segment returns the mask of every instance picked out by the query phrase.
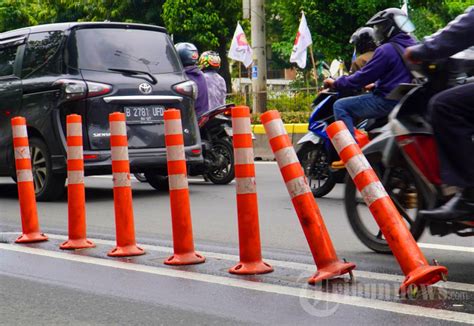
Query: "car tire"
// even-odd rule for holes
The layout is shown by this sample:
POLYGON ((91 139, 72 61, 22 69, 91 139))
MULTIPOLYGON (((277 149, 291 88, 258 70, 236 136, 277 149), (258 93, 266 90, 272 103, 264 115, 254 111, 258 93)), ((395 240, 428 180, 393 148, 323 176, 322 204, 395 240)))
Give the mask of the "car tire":
POLYGON ((168 176, 165 176, 153 173, 145 173, 145 177, 148 183, 154 188, 159 191, 168 191, 169 189, 168 176))
POLYGON ((50 153, 48 148, 44 141, 39 138, 31 138, 29 141, 33 177, 33 181, 35 188, 36 199, 39 201, 53 201, 62 197, 65 192, 65 187, 66 175, 62 174, 54 173, 52 169, 52 162, 50 153))

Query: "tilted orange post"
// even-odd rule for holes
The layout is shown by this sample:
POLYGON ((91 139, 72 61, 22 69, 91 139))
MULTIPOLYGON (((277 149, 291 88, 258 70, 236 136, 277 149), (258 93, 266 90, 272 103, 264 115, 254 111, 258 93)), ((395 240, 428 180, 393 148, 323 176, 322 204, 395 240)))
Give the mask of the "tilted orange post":
POLYGON ((320 212, 306 179, 302 168, 279 114, 277 110, 271 110, 261 115, 261 120, 263 124, 273 152, 278 163, 283 178, 302 227, 317 267, 317 273, 309 280, 310 285, 318 282, 348 273, 352 276, 352 271, 355 267, 354 263, 339 261, 320 212))
POLYGON ((181 115, 180 111, 176 109, 169 109, 164 112, 165 130, 165 140, 167 156, 167 163, 169 183, 169 190, 172 221, 172 230, 174 254, 170 257, 163 263, 170 265, 186 265, 203 263, 206 259, 202 255, 195 252, 194 247, 190 205, 186 163, 182 130, 181 115))
POLYGON ((130 168, 128 152, 128 144, 125 119, 125 114, 116 112, 109 115, 110 128, 111 134, 110 139, 112 162, 113 182, 114 202, 117 245, 115 248, 108 252, 108 256, 135 256, 145 254, 144 250, 136 245, 132 199, 130 176, 130 168))
POLYGON ((20 243, 38 242, 48 240, 48 237, 40 231, 38 217, 32 170, 31 159, 29 144, 25 118, 21 117, 16 117, 11 120, 13 138, 13 142, 16 170, 16 174, 22 226, 22 235, 17 238, 15 242, 20 243))
POLYGON ((67 178, 68 200, 68 240, 60 245, 60 249, 78 249, 95 247, 94 243, 86 238, 86 219, 85 196, 84 173, 83 147, 82 126, 82 116, 75 114, 71 114, 66 117, 67 140, 67 178))
POLYGON ((240 262, 235 266, 229 270, 230 273, 247 275, 252 274, 260 274, 272 272, 273 268, 262 260, 260 235, 257 196, 253 147, 250 117, 250 111, 248 107, 244 106, 237 106, 232 109, 232 117, 233 139, 235 172, 238 222, 239 246, 240 262))
POLYGON ((338 121, 331 124, 326 131, 339 155, 345 164, 347 170, 361 194, 375 219, 406 277, 400 288, 400 293, 406 293, 407 288, 412 284, 417 286, 433 284, 447 277, 447 268, 443 266, 429 266, 425 258, 397 209, 374 171, 345 125, 342 121, 338 121))

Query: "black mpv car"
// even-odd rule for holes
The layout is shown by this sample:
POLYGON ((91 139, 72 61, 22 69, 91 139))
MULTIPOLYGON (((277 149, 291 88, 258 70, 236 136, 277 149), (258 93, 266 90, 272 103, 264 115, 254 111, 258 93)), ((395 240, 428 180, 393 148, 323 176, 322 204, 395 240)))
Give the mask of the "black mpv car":
POLYGON ((31 151, 36 194, 39 200, 55 200, 63 194, 66 176, 66 116, 72 113, 81 114, 83 121, 85 175, 109 174, 111 169, 108 114, 119 111, 126 113, 131 172, 143 172, 154 188, 166 187, 166 153, 165 149, 163 113, 168 107, 181 109, 187 161, 190 165, 202 163, 200 136, 194 111, 196 85, 186 79, 179 59, 165 28, 148 25, 104 22, 106 23, 65 23, 36 26, 7 32, 0 34, 0 176, 15 176, 15 172, 10 121, 13 116, 24 116, 27 120, 31 151))

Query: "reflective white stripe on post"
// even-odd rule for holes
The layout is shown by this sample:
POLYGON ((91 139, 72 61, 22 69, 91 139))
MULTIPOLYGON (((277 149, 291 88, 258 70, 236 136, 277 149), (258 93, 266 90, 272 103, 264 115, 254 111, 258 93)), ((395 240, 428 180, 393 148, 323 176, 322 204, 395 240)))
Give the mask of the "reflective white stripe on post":
POLYGON ((359 154, 350 158, 345 165, 348 172, 352 178, 353 179, 360 173, 367 170, 371 169, 371 166, 363 154, 359 154))
POLYGON ((68 146, 67 149, 67 159, 70 160, 76 160, 83 159, 83 150, 82 146, 68 146))
POLYGON ((233 118, 232 121, 232 125, 233 133, 234 135, 241 134, 251 134, 251 129, 250 118, 238 117, 240 118, 233 118))
POLYGON ((236 148, 234 149, 235 157, 235 165, 249 164, 253 164, 254 162, 253 148, 236 148))
POLYGON ((32 172, 30 169, 25 169, 21 170, 17 170, 16 174, 17 176, 17 182, 31 182, 33 181, 33 177, 32 172))
POLYGON ((182 127, 181 120, 179 119, 167 119, 165 122, 165 135, 175 135, 182 134, 182 127))
POLYGON ((373 204, 372 203, 379 199, 386 197, 388 197, 388 195, 383 186, 381 182, 377 181, 378 182, 372 182, 362 189, 361 194, 368 207, 369 207, 373 204))
POLYGON ((350 132, 346 129, 345 129, 336 133, 331 140, 335 148, 338 153, 342 152, 343 149, 352 144, 355 144, 355 141, 350 132))
POLYGON ((13 138, 21 138, 28 137, 26 125, 14 125, 13 127, 12 125, 12 130, 13 138))
POLYGON ((169 186, 170 190, 177 190, 188 189, 188 183, 187 176, 183 174, 173 174, 175 175, 170 175, 168 176, 169 180, 169 186))
POLYGON ((82 124, 80 123, 68 123, 67 126, 67 136, 82 136, 82 124))
POLYGON ((311 193, 311 191, 307 183, 306 178, 302 176, 302 177, 295 178, 287 182, 286 181, 286 186, 290 195, 291 199, 295 198, 296 197, 307 193, 311 193))
POLYGON ((236 178, 236 192, 238 195, 241 194, 252 194, 256 193, 256 182, 255 177, 246 177, 244 178, 236 178))
POLYGON ((270 140, 278 136, 280 136, 286 134, 286 130, 281 119, 274 119, 264 124, 265 130, 269 140, 270 140))
POLYGON ((299 162, 295 151, 293 147, 289 146, 281 149, 275 152, 274 155, 280 168, 280 169, 291 164, 299 162))
POLYGON ((176 161, 185 160, 185 156, 184 147, 183 145, 176 145, 172 146, 168 146, 166 147, 167 157, 168 161, 176 161))
POLYGON ((113 183, 114 187, 131 187, 130 174, 126 172, 115 172, 117 173, 113 173, 113 183))
POLYGON ((68 171, 67 176, 68 179, 67 180, 68 185, 71 185, 84 184, 84 171, 80 170, 81 171, 68 171))
POLYGON ((110 127, 111 135, 114 136, 114 135, 119 136, 125 136, 127 135, 126 130, 126 125, 124 121, 111 121, 110 123, 110 127))
POLYGON ((15 159, 31 159, 29 147, 27 146, 20 146, 14 148, 14 153, 15 159))
POLYGON ((113 161, 126 161, 129 159, 128 154, 128 147, 126 146, 113 146, 111 149, 111 156, 113 161))

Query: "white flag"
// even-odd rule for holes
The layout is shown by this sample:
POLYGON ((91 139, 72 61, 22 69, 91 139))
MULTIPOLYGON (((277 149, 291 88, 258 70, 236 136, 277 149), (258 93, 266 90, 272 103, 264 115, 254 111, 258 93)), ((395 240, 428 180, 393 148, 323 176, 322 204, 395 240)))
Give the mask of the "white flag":
POLYGON ((240 24, 238 22, 228 55, 229 59, 230 58, 237 61, 241 61, 245 67, 249 67, 252 63, 253 59, 252 57, 253 53, 252 49, 248 43, 244 32, 240 24))
POLYGON ((302 69, 306 67, 307 55, 307 47, 312 44, 312 39, 310 31, 307 25, 306 18, 303 12, 302 16, 297 34, 290 59, 290 62, 295 62, 302 69))
POLYGON ((406 0, 405 0, 403 6, 402 5, 401 9, 408 17, 408 5, 406 0))

